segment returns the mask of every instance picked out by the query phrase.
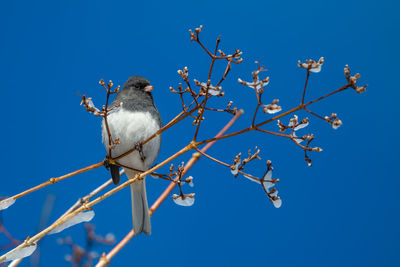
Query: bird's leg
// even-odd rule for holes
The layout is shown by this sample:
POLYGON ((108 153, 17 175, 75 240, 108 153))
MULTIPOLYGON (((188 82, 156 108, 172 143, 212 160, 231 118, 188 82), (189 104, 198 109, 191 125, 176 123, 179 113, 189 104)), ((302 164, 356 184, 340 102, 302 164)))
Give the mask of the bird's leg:
POLYGON ((137 143, 135 147, 139 154, 142 161, 143 162, 144 162, 146 158, 143 151, 143 145, 141 143, 137 143))
POLYGON ((106 156, 104 160, 103 159, 103 164, 107 170, 110 168, 109 160, 109 156, 106 156))

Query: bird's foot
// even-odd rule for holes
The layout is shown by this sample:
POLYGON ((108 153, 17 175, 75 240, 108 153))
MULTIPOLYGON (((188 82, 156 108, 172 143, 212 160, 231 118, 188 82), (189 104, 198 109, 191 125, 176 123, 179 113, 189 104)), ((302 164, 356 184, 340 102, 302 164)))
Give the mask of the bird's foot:
POLYGON ((137 143, 135 146, 135 147, 139 154, 142 161, 144 162, 146 158, 143 151, 143 145, 141 143, 137 143))
POLYGON ((110 156, 106 156, 103 161, 103 164, 107 170, 110 168, 109 157, 110 156))

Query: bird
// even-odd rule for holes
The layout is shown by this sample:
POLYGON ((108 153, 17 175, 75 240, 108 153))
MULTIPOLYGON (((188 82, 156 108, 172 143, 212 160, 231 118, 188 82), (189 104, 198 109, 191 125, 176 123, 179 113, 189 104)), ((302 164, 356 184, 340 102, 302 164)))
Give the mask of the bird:
MULTIPOLYGON (((135 151, 117 160, 116 163, 126 167, 124 169, 126 175, 130 179, 134 178, 138 172, 137 170, 144 171, 148 170, 159 154, 161 143, 161 136, 157 135, 142 146, 138 145, 143 141, 151 136, 161 128, 162 123, 160 114, 154 103, 153 97, 151 92, 153 87, 146 78, 139 76, 131 76, 116 95, 110 106, 111 111, 107 118, 107 122, 112 140, 118 140, 118 142, 111 150, 111 155, 109 155, 109 138, 104 117, 102 123, 102 140, 109 158, 115 158, 136 147, 135 151)), ((145 178, 133 182, 130 186, 131 190, 133 229, 136 236, 142 233, 151 235, 151 225, 146 192, 145 178)), ((111 174, 114 184, 118 184, 120 179, 119 166, 113 164, 109 164, 111 174)))

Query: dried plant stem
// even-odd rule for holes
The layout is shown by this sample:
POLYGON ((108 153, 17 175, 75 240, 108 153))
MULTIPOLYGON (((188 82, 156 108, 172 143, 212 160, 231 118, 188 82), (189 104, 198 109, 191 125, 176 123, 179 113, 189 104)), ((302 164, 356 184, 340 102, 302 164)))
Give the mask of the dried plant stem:
POLYGON ((334 94, 338 93, 347 89, 352 86, 351 85, 349 82, 348 84, 347 84, 336 90, 323 96, 309 102, 303 105, 305 107, 312 104, 316 102, 318 102, 334 94))
POLYGON ((325 121, 330 121, 321 116, 313 112, 305 107, 303 109, 309 113, 315 116, 316 117, 321 119, 325 121))
MULTIPOLYGON (((134 231, 132 230, 107 254, 103 254, 98 263, 95 267, 100 267, 105 266, 110 264, 110 260, 132 239, 134 235, 134 231)), ((151 217, 157 209, 161 204, 168 196, 170 194, 177 184, 175 181, 170 183, 164 191, 154 203, 149 210, 151 217)), ((243 113, 243 110, 239 110, 235 116, 226 124, 216 136, 217 137, 223 135, 236 121, 243 113)), ((194 164, 198 161, 200 157, 200 153, 194 153, 191 158, 187 163, 184 168, 181 176, 185 175, 194 164)), ((205 153, 216 141, 209 143, 200 150, 195 147, 194 148, 200 152, 205 153)))
POLYGON ((103 85, 104 87, 107 91, 106 103, 105 106, 104 121, 106 128, 107 133, 108 135, 108 139, 109 145, 108 147, 109 157, 112 157, 112 149, 113 141, 107 118, 108 116, 108 109, 109 97, 111 93, 111 88, 106 89, 105 85, 103 85))
POLYGON ((304 101, 307 87, 310 74, 310 72, 311 71, 307 70, 307 74, 305 83, 302 96, 301 104, 304 104, 304 101))
MULTIPOLYGON (((202 150, 195 149, 202 155, 209 159, 226 167, 230 167, 232 166, 215 158, 209 155, 204 152, 200 151, 202 150)), ((238 170, 238 172, 244 175, 252 178, 256 180, 260 181, 260 179, 251 175, 240 170, 238 170)))
MULTIPOLYGON (((112 179, 110 179, 95 189, 87 195, 80 199, 76 201, 76 203, 69 208, 60 218, 62 218, 67 215, 74 211, 76 209, 83 205, 92 197, 96 195, 103 190, 113 183, 112 179)), ((120 175, 124 172, 122 171, 121 170, 120 175)))
POLYGON ((21 259, 14 260, 7 266, 9 267, 14 267, 19 265, 23 259, 24 258, 19 258, 21 259))
POLYGON ((287 138, 291 138, 291 136, 289 135, 287 135, 279 133, 266 130, 258 128, 256 128, 256 130, 262 132, 267 133, 273 135, 279 136, 287 138))
POLYGON ((60 181, 76 175, 87 171, 95 169, 99 167, 103 166, 103 162, 100 162, 89 166, 72 172, 62 176, 55 178, 51 178, 47 181, 43 183, 31 188, 9 198, 17 199, 26 195, 33 192, 52 184, 56 183, 60 181))
POLYGON ((197 151, 202 155, 209 159, 222 165, 228 167, 230 167, 230 165, 215 158, 196 148, 196 152, 197 151))
POLYGON ((207 82, 206 96, 205 97, 203 101, 201 111, 199 115, 199 119, 197 123, 197 125, 193 139, 194 143, 196 141, 197 137, 200 127, 202 119, 204 114, 207 101, 209 97, 207 97, 210 84, 210 81, 213 68, 216 58, 215 59, 218 48, 220 41, 220 37, 218 37, 216 43, 216 45, 214 53, 211 60, 208 77, 207 82))

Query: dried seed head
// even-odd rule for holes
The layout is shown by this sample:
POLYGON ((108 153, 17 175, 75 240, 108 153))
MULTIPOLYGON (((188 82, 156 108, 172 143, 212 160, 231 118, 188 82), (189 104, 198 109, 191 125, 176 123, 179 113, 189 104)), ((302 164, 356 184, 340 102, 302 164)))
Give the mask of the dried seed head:
POLYGON ((265 113, 273 114, 278 112, 282 110, 281 106, 280 106, 276 104, 280 101, 278 99, 274 99, 271 104, 265 105, 263 111, 265 113))
POLYGON ((311 72, 317 73, 321 71, 321 67, 324 62, 324 58, 322 57, 317 61, 319 62, 315 62, 315 61, 310 59, 306 60, 306 63, 303 63, 299 60, 297 65, 301 68, 305 69, 311 72))
POLYGON ((345 65, 344 72, 344 74, 347 80, 348 79, 350 78, 350 70, 348 65, 345 65))
POLYGON ((110 90, 111 87, 113 87, 113 83, 112 80, 109 80, 108 86, 110 90))
POLYGON ((197 28, 195 28, 195 32, 198 34, 202 31, 202 27, 204 26, 201 25, 197 28))
POLYGON ((363 85, 365 86, 359 87, 360 86, 355 87, 355 91, 358 93, 362 93, 367 91, 366 90, 367 85, 363 85))
POLYGON ((322 152, 323 151, 322 148, 318 147, 314 147, 313 149, 312 147, 312 151, 317 152, 322 152))
POLYGON ((336 118, 331 124, 332 124, 333 129, 337 129, 342 125, 342 121, 340 119, 336 118))

